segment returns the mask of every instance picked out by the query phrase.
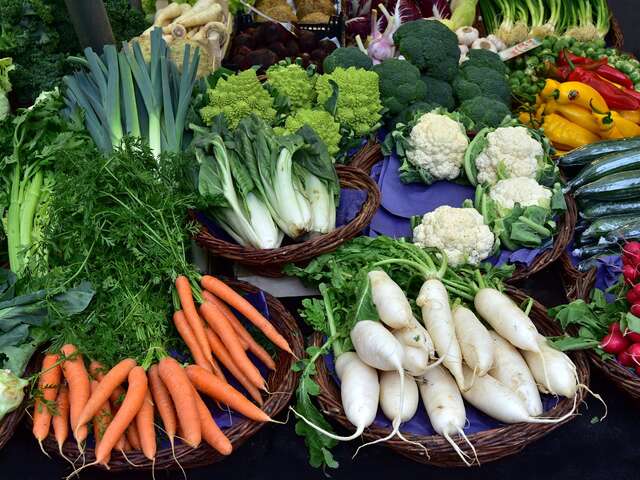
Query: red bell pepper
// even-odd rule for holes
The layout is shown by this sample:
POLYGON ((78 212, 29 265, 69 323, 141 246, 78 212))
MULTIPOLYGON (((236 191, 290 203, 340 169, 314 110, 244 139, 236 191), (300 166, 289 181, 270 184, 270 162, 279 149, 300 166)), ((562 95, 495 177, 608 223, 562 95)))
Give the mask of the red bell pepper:
POLYGON ((586 70, 580 67, 576 67, 569 75, 569 80, 581 82, 590 86, 600 93, 611 110, 635 110, 640 109, 640 100, 620 89, 598 76, 598 74, 592 71, 586 70))
POLYGON ((632 89, 634 85, 630 78, 622 72, 609 65, 606 57, 598 60, 594 60, 586 57, 581 57, 573 54, 565 50, 560 52, 557 63, 558 67, 569 67, 574 68, 578 66, 585 69, 595 71, 603 78, 627 88, 632 89))
POLYGON ((633 89, 634 85, 632 81, 628 76, 611 66, 607 64, 598 66, 594 71, 599 75, 604 78, 621 86, 629 89, 633 89))

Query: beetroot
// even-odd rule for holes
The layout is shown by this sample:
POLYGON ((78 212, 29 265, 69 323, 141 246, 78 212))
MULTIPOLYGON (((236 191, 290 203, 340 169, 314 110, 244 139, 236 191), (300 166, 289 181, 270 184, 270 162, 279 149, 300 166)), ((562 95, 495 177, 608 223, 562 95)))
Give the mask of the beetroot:
POLYGON ((275 53, 268 49, 259 49, 251 52, 246 56, 243 65, 243 69, 247 69, 255 66, 259 66, 264 69, 266 69, 272 65, 278 62, 279 59, 275 53))
POLYGON ((326 56, 328 55, 332 52, 337 48, 337 46, 333 41, 326 39, 320 40, 319 47, 326 51, 326 56))
POLYGON ((255 45, 255 38, 245 32, 237 35, 233 38, 233 47, 236 48, 244 46, 252 49, 255 45))
POLYGON ((612 333, 605 336, 602 340, 600 346, 605 352, 613 354, 618 354, 622 352, 628 348, 629 344, 628 340, 623 337, 621 333, 612 333))
POLYGON ((279 59, 283 59, 287 57, 288 55, 288 51, 284 44, 281 42, 278 42, 268 45, 268 49, 272 51, 277 55, 279 59))
POLYGON ((315 34, 312 32, 303 30, 298 33, 299 46, 301 51, 309 53, 315 49, 316 49, 318 45, 318 41, 315 34))

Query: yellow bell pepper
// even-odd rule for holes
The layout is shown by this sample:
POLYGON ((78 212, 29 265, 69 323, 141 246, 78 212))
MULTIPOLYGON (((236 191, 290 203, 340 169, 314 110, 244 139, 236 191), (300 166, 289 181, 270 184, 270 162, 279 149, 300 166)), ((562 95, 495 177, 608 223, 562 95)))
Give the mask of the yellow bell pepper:
POLYGON ((557 93, 551 95, 559 104, 564 105, 570 104, 579 106, 600 114, 608 114, 609 108, 600 93, 590 86, 579 82, 571 81, 562 83, 557 89, 557 93))
POLYGON ((568 147, 563 149, 569 149, 596 142, 600 139, 599 136, 584 128, 570 121, 555 112, 544 116, 543 130, 546 136, 557 146, 568 147))
POLYGON ((622 110, 617 112, 618 114, 624 118, 629 120, 637 124, 640 124, 640 110, 622 110))
POLYGON ((576 105, 561 105, 551 99, 548 104, 552 105, 555 104, 552 113, 558 113, 568 120, 598 135, 603 131, 609 130, 613 127, 613 123, 611 117, 607 116, 605 121, 601 116, 592 114, 591 111, 576 105))
POLYGON ((633 137, 640 136, 640 126, 635 123, 629 119, 625 118, 617 112, 612 112, 612 117, 614 121, 615 125, 623 136, 624 137, 633 137))
MULTIPOLYGON (((560 82, 550 78, 546 78, 544 89, 540 91, 538 98, 545 100, 554 97, 560 86, 560 82)), ((538 104, 538 102, 535 103, 538 104)))
POLYGON ((618 139, 625 138, 625 137, 621 132, 618 127, 614 125, 614 127, 608 131, 604 132, 602 132, 601 137, 603 139, 618 139))

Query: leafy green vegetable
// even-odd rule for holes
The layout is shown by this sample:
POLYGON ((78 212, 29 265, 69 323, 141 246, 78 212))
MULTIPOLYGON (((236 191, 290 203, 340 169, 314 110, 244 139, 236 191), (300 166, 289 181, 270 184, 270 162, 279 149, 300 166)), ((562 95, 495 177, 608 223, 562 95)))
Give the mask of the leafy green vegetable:
POLYGON ((28 385, 28 381, 19 378, 16 374, 6 370, 0 370, 0 422, 4 417, 4 416, 19 407, 24 397, 24 388, 28 385))

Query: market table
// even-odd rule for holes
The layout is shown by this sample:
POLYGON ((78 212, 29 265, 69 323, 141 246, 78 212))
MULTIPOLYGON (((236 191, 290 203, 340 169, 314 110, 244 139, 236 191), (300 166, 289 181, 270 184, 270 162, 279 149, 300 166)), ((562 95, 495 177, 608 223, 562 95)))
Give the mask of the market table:
MULTIPOLYGON (((525 448, 524 452, 494 463, 468 469, 443 469, 414 463, 381 446, 363 449, 356 459, 351 459, 357 445, 351 443, 338 445, 335 450, 336 459, 340 462, 340 470, 326 472, 331 478, 342 479, 360 478, 379 479, 388 478, 399 474, 407 478, 432 478, 438 480, 516 478, 524 480, 541 478, 570 480, 600 479, 631 480, 640 478, 637 462, 638 452, 636 430, 638 409, 629 398, 617 390, 592 368, 591 389, 603 397, 608 406, 608 416, 603 423, 596 421, 603 413, 602 405, 591 397, 587 399, 587 406, 582 405, 578 418, 525 448)), ((320 479, 324 477, 323 472, 310 468, 302 439, 295 434, 293 420, 289 419, 288 425, 269 425, 254 436, 235 454, 221 463, 187 471, 187 477, 193 480, 209 478, 278 479, 320 479)), ((70 467, 57 457, 50 461, 40 452, 27 427, 23 424, 0 453, 0 479, 13 480, 48 479, 63 478, 70 473, 70 467)), ((538 300, 549 306, 564 303, 565 299, 560 279, 560 268, 556 265, 527 280, 522 286, 538 300)), ((610 0, 611 5, 624 30, 626 50, 640 55, 640 34, 635 26, 640 18, 636 2, 629 0, 610 0)), ((101 479, 151 479, 149 472, 109 474, 99 470, 93 470, 84 474, 82 478, 101 479)), ((156 479, 180 479, 183 475, 177 470, 155 471, 156 479)), ((300 305, 297 299, 285 300, 285 305, 293 311, 300 305)))

